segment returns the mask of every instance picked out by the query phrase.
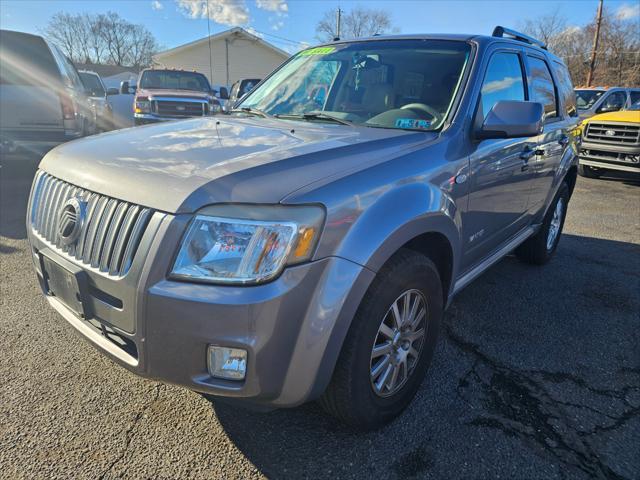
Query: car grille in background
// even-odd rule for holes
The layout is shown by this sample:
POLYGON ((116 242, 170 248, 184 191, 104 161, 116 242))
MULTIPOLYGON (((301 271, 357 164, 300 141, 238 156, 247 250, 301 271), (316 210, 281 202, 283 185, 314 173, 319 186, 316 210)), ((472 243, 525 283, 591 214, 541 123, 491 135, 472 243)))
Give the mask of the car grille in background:
POLYGON ((585 134, 585 140, 594 142, 621 145, 634 145, 640 143, 640 126, 638 125, 615 123, 610 123, 588 122, 585 134))
POLYGON ((209 104, 205 102, 168 101, 170 100, 152 100, 152 111, 159 116, 180 117, 187 117, 208 115, 209 104))
POLYGON ((58 249, 85 264, 113 276, 124 276, 130 269, 142 238, 152 214, 153 210, 88 191, 65 182, 40 171, 36 176, 31 202, 30 221, 33 230, 58 249), (57 227, 59 212, 66 201, 74 197, 80 197, 86 204, 86 216, 78 240, 70 245, 64 245, 59 236, 57 227))

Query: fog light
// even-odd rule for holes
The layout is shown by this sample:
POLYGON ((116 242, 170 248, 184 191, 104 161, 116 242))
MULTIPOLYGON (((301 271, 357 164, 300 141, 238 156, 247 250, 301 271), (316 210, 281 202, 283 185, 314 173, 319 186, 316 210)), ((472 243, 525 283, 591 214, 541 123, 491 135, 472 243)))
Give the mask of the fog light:
POLYGON ((232 380, 244 380, 246 373, 246 364, 247 354, 246 350, 242 349, 214 346, 208 346, 208 368, 209 372, 213 377, 232 380))

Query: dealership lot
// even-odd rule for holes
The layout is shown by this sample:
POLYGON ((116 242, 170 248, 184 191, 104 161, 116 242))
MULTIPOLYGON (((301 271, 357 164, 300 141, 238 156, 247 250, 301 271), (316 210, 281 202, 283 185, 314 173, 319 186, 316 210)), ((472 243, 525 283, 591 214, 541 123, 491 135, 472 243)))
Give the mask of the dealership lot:
POLYGON ((38 158, 14 155, 3 158, 0 173, 0 404, 0 470, 6 478, 540 478, 637 478, 640 473, 640 224, 640 182, 632 176, 594 180, 579 178, 556 259, 543 268, 524 265, 509 256, 467 288, 449 309, 433 366, 415 401, 401 418, 379 432, 359 435, 337 424, 314 405, 267 413, 248 412, 219 402, 211 403, 195 393, 137 378, 96 352, 48 307, 38 288, 30 262, 24 224, 27 196, 38 158))

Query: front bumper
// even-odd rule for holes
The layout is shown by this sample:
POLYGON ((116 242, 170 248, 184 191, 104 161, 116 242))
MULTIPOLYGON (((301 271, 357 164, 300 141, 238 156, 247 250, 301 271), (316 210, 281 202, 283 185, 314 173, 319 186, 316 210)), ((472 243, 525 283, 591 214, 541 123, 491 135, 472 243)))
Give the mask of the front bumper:
POLYGON ((640 172, 640 145, 617 145, 589 142, 583 142, 580 147, 579 158, 579 162, 584 165, 600 168, 613 170, 635 172, 640 172))
MULTIPOLYGON (((294 406, 320 396, 330 379, 342 342, 361 299, 374 276, 373 272, 345 259, 332 257, 289 268, 277 280, 258 286, 223 286, 178 282, 166 278, 172 255, 190 216, 166 216, 149 247, 144 263, 136 273, 136 279, 124 277, 134 290, 130 296, 134 300, 122 306, 135 316, 135 330, 129 333, 104 319, 109 316, 101 313, 98 319, 81 319, 55 297, 47 296, 49 303, 86 339, 113 360, 138 375, 178 385, 207 394, 234 398, 257 404, 276 407, 294 406), (242 381, 222 380, 209 375, 207 367, 207 347, 211 344, 245 349, 248 353, 246 378, 242 381), (118 345, 94 326, 97 322, 136 347, 131 350, 118 345)), ((29 238, 32 245, 39 280, 46 295, 46 286, 37 256, 39 251, 47 251, 48 256, 62 263, 70 260, 55 252, 30 230, 29 238)), ((86 269, 90 292, 102 274, 86 269)), ((100 278, 100 290, 109 290, 104 278, 100 278)), ((103 311, 109 307, 98 299, 91 299, 98 302, 103 311)))

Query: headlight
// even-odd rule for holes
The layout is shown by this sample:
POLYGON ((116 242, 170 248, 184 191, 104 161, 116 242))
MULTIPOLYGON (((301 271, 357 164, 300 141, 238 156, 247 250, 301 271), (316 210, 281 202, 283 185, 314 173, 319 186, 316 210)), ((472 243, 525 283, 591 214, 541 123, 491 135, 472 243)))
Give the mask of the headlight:
POLYGON ((254 284, 266 282, 278 276, 286 266, 306 261, 311 258, 324 221, 324 209, 316 206, 264 206, 242 205, 219 205, 203 209, 192 221, 182 242, 171 273, 172 278, 227 284, 254 284))
POLYGON ((150 111, 150 101, 146 100, 137 100, 135 103, 135 113, 149 113, 150 111))
POLYGON ((216 101, 213 101, 209 102, 209 110, 210 114, 214 114, 219 112, 221 111, 221 107, 219 103, 216 101))

